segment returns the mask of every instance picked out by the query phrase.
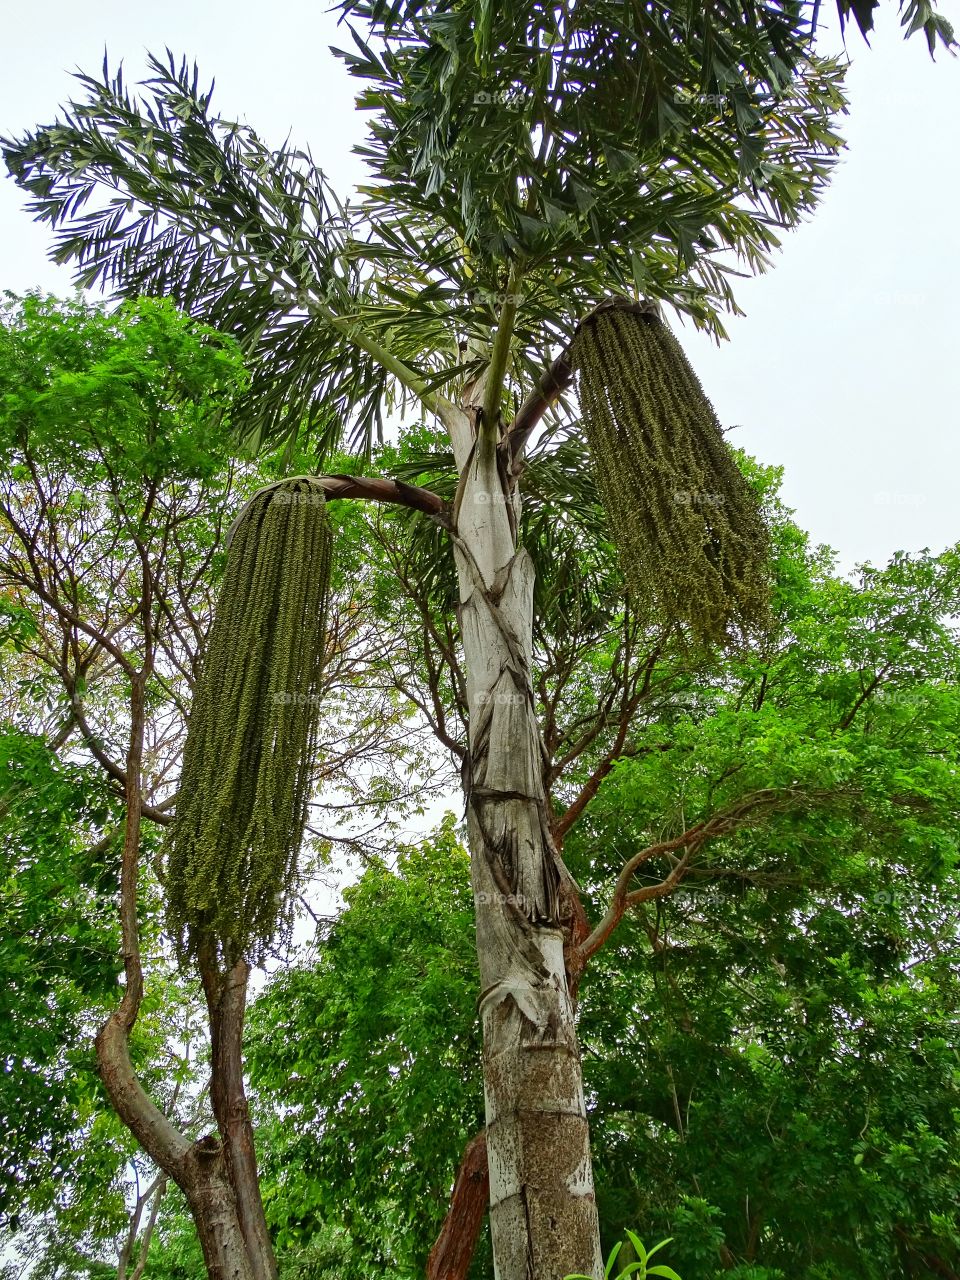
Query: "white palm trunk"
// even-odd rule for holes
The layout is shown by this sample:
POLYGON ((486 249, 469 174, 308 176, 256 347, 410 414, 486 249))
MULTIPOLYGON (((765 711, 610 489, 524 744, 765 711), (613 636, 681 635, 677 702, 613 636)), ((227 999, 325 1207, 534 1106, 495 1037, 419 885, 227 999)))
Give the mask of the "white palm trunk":
POLYGON ((601 1277, 602 1266, 580 1058, 572 1003, 565 975, 560 917, 564 871, 552 840, 543 784, 544 764, 531 680, 534 567, 526 550, 516 548, 517 495, 509 500, 493 444, 474 443, 471 415, 459 412, 450 427, 461 480, 454 522, 469 713, 469 754, 464 777, 480 972, 491 1227, 497 1280, 560 1280, 571 1271, 601 1277))

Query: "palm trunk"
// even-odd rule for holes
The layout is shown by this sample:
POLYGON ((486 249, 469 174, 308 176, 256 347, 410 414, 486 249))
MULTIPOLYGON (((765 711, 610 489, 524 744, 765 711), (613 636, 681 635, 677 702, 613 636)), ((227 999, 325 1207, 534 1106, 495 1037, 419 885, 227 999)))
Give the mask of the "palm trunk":
POLYGON ((497 1280, 560 1280, 571 1271, 601 1277, 602 1267, 580 1059, 572 1001, 564 969, 562 918, 566 873, 553 842, 543 782, 544 762, 532 686, 533 563, 515 541, 519 502, 499 464, 494 443, 465 430, 463 413, 451 432, 462 477, 453 519, 470 726, 464 781, 475 903, 480 974, 491 1228, 497 1280))

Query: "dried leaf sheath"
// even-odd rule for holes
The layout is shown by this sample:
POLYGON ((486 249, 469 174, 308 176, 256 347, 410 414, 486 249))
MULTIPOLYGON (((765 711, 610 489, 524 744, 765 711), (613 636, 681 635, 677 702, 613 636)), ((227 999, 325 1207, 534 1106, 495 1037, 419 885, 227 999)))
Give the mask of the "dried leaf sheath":
POLYGON ((571 362, 576 369, 581 410, 599 492, 630 589, 640 606, 653 608, 662 619, 687 625, 698 643, 721 643, 764 624, 768 607, 768 536, 755 494, 737 467, 711 407, 675 336, 656 315, 616 305, 599 311, 583 323, 572 344, 571 362))
POLYGON ((205 942, 214 943, 228 964, 243 955, 256 962, 278 932, 288 927, 287 911, 305 825, 318 718, 332 540, 322 490, 298 479, 256 495, 236 528, 229 551, 224 581, 189 721, 176 815, 167 844, 168 927, 182 959, 195 954, 205 942))

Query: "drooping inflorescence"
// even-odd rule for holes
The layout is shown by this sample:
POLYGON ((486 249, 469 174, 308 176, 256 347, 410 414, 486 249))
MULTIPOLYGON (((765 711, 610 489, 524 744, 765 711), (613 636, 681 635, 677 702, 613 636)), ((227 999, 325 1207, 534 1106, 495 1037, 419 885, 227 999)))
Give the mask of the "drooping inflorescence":
POLYGON ((243 956, 255 962, 289 923, 289 905, 305 826, 319 711, 332 540, 322 488, 299 478, 257 493, 234 527, 222 588, 189 720, 176 813, 166 845, 167 924, 182 961, 208 947, 227 965, 243 956))
POLYGON ((662 621, 682 624, 698 644, 724 643, 765 625, 769 596, 769 539, 757 497, 742 474, 724 440, 717 418, 675 336, 651 308, 629 304, 600 308, 582 323, 571 345, 570 360, 576 371, 581 412, 599 492, 629 588, 639 608, 652 610, 662 621))

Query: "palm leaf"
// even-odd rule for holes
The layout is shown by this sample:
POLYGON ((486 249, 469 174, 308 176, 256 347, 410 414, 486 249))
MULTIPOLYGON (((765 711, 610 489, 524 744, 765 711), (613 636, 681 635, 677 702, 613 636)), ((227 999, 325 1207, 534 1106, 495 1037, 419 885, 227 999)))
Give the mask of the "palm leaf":
MULTIPOLYGON (((327 319, 326 310, 363 323, 375 337, 396 325, 400 308, 388 297, 383 308, 377 282, 353 251, 357 218, 335 196, 308 154, 288 147, 271 151, 251 129, 210 115, 211 91, 200 91, 196 67, 177 65, 168 50, 166 62, 151 56, 144 98, 132 97, 119 70, 112 78, 105 61, 102 79, 79 75, 88 95, 53 125, 1 144, 10 173, 31 196, 32 212, 55 229, 54 259, 74 264, 79 285, 104 287, 120 296, 164 295, 206 322, 238 337, 252 373, 251 388, 238 419, 245 434, 258 444, 292 437, 304 422, 315 433, 320 456, 337 445, 347 425, 351 447, 364 451, 382 430, 383 413, 405 395, 378 361, 350 342, 327 319)), ((405 349, 417 373, 417 349, 405 349)), ((422 372, 435 378, 438 370, 426 363, 422 372)))

